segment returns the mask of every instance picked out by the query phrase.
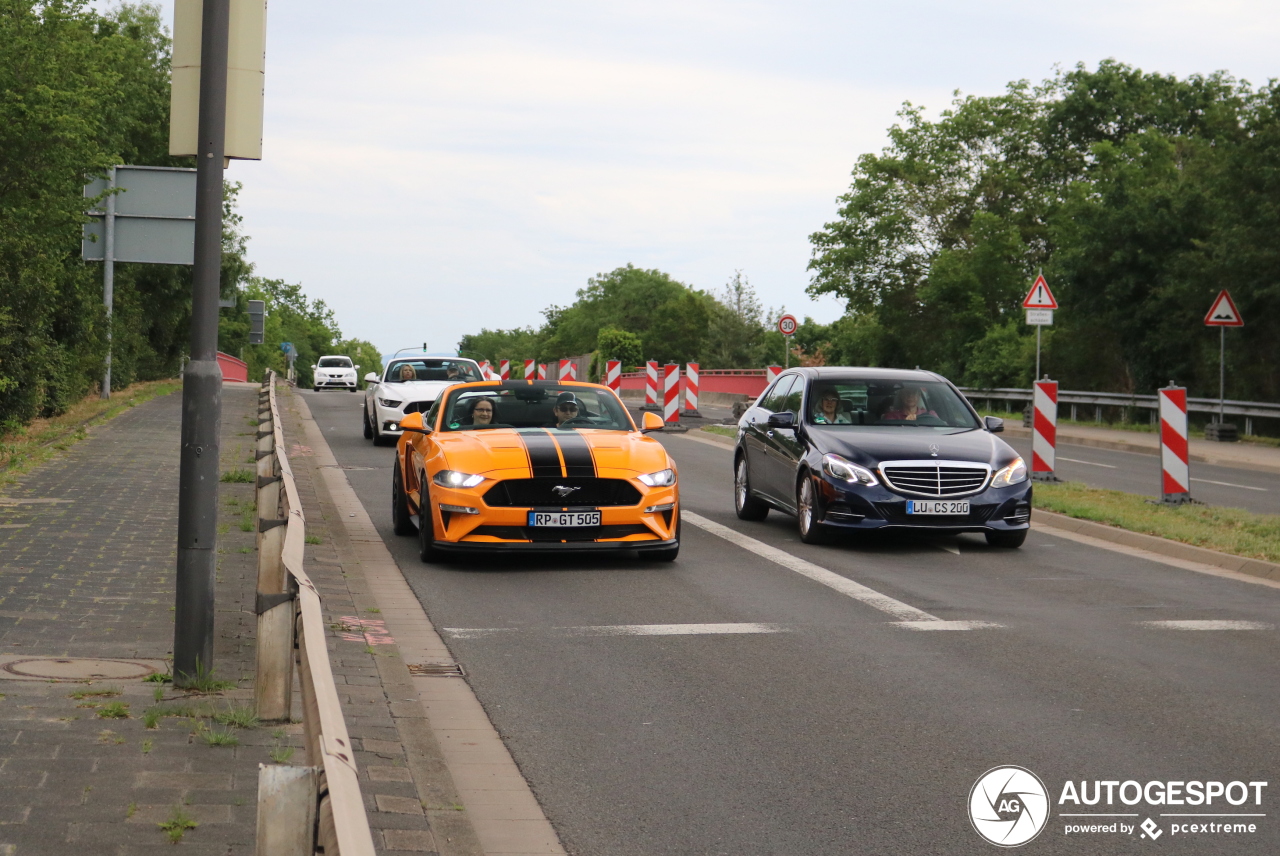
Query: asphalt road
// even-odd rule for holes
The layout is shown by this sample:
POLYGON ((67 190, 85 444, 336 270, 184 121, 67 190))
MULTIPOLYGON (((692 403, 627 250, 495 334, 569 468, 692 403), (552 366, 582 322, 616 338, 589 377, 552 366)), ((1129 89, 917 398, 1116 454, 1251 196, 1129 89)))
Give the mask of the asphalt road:
POLYGON ((628 556, 495 559, 423 566, 410 539, 394 537, 388 524, 392 451, 362 440, 356 395, 303 392, 318 423, 431 619, 469 673, 468 679, 571 853, 593 855, 991 853, 997 849, 977 835, 966 811, 971 787, 991 767, 1017 764, 1036 773, 1048 788, 1051 817, 1027 853, 1100 854, 1151 852, 1153 846, 1195 854, 1280 853, 1278 776, 1280 589, 1196 573, 1034 531, 1020 551, 991 549, 978 535, 930 539, 899 536, 825 546, 802 545, 790 518, 774 513, 764 523, 743 523, 733 515, 729 449, 679 436, 662 438, 679 464, 685 520, 681 556, 674 564, 646 563, 628 556), (1058 804, 1065 781, 1265 781, 1261 805, 1190 807, 1058 804), (1256 833, 1175 835, 1169 824, 1232 818, 1167 818, 1162 813, 1255 813, 1256 833), (1139 824, 1149 817, 1163 830, 1157 844, 1135 832, 1064 834, 1067 823, 1139 824), (1198 631, 1147 622, 1218 622, 1198 631), (1093 819, 1061 816, 1100 811, 1130 815, 1093 819), (932 620, 902 624, 916 610, 932 620))

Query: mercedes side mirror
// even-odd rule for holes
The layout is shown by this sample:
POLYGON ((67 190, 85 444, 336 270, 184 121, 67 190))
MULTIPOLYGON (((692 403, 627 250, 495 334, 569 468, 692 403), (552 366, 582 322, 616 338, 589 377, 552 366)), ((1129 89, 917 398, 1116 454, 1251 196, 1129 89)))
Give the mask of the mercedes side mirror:
POLYGON ((375 384, 379 382, 379 376, 375 373, 370 372, 364 376, 364 380, 366 383, 375 384))
POLYGON ((790 429, 794 429, 795 425, 795 414, 790 411, 769 414, 767 421, 768 428, 790 429))
POLYGON ((986 416, 984 419, 985 426, 990 433, 1002 433, 1004 429, 1004 419, 992 416, 986 416))
POLYGON ((654 412, 645 412, 642 416, 642 433, 661 430, 664 426, 663 418, 654 412))

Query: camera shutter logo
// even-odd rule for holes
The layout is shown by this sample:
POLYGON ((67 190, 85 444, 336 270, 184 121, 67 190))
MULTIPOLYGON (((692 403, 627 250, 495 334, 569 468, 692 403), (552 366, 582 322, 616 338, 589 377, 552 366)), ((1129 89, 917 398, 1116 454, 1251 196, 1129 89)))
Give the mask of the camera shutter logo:
POLYGON ((1016 766, 1000 766, 987 771, 974 783, 969 796, 968 811, 971 822, 976 832, 990 843, 1003 847, 1016 847, 1030 842, 1042 831, 1048 820, 1050 804, 1047 790, 1040 778, 1027 769, 1016 766))

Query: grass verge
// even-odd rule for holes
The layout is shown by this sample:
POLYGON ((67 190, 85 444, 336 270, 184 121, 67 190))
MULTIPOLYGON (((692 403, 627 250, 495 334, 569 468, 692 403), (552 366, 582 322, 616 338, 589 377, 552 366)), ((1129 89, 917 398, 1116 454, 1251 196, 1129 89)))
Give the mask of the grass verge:
POLYGON ((1166 506, 1153 503, 1139 495, 1090 487, 1074 482, 1036 484, 1034 491, 1034 506, 1049 511, 1243 557, 1280 563, 1280 516, 1259 514, 1237 509, 1205 505, 1166 506))
POLYGON ((712 425, 702 427, 703 431, 720 435, 732 438, 736 438, 737 434, 736 428, 732 426, 712 425))
POLYGON ((85 437, 90 426, 104 422, 141 403, 180 390, 182 381, 174 380, 136 383, 122 390, 114 391, 110 400, 104 401, 94 395, 87 397, 71 407, 66 413, 47 419, 37 419, 27 426, 0 436, 0 485, 12 482, 21 474, 46 461, 85 437))

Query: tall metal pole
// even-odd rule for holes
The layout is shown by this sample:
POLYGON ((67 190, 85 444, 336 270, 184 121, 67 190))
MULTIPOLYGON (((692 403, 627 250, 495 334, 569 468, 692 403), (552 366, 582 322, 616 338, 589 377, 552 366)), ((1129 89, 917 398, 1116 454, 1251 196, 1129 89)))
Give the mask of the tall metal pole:
POLYGON ((213 670, 214 612, 221 400, 221 372, 216 359, 221 247, 228 50, 229 0, 204 0, 202 18, 200 95, 198 125, 197 183, 190 358, 184 373, 173 673, 175 685, 187 685, 213 670))
POLYGON ((1220 326, 1220 398, 1219 423, 1225 423, 1225 326, 1220 326))
POLYGON ((1036 360, 1036 370, 1033 380, 1040 380, 1041 376, 1041 335, 1042 325, 1036 325, 1037 335, 1036 360))
MULTIPOLYGON (((109 192, 106 201, 106 212, 104 220, 104 263, 103 296, 107 324, 106 331, 107 346, 101 396, 105 401, 111 397, 111 368, 113 333, 112 326, 114 277, 114 255, 116 195, 109 192)), ((116 169, 113 165, 108 174, 107 185, 108 192, 116 188, 116 169)))

